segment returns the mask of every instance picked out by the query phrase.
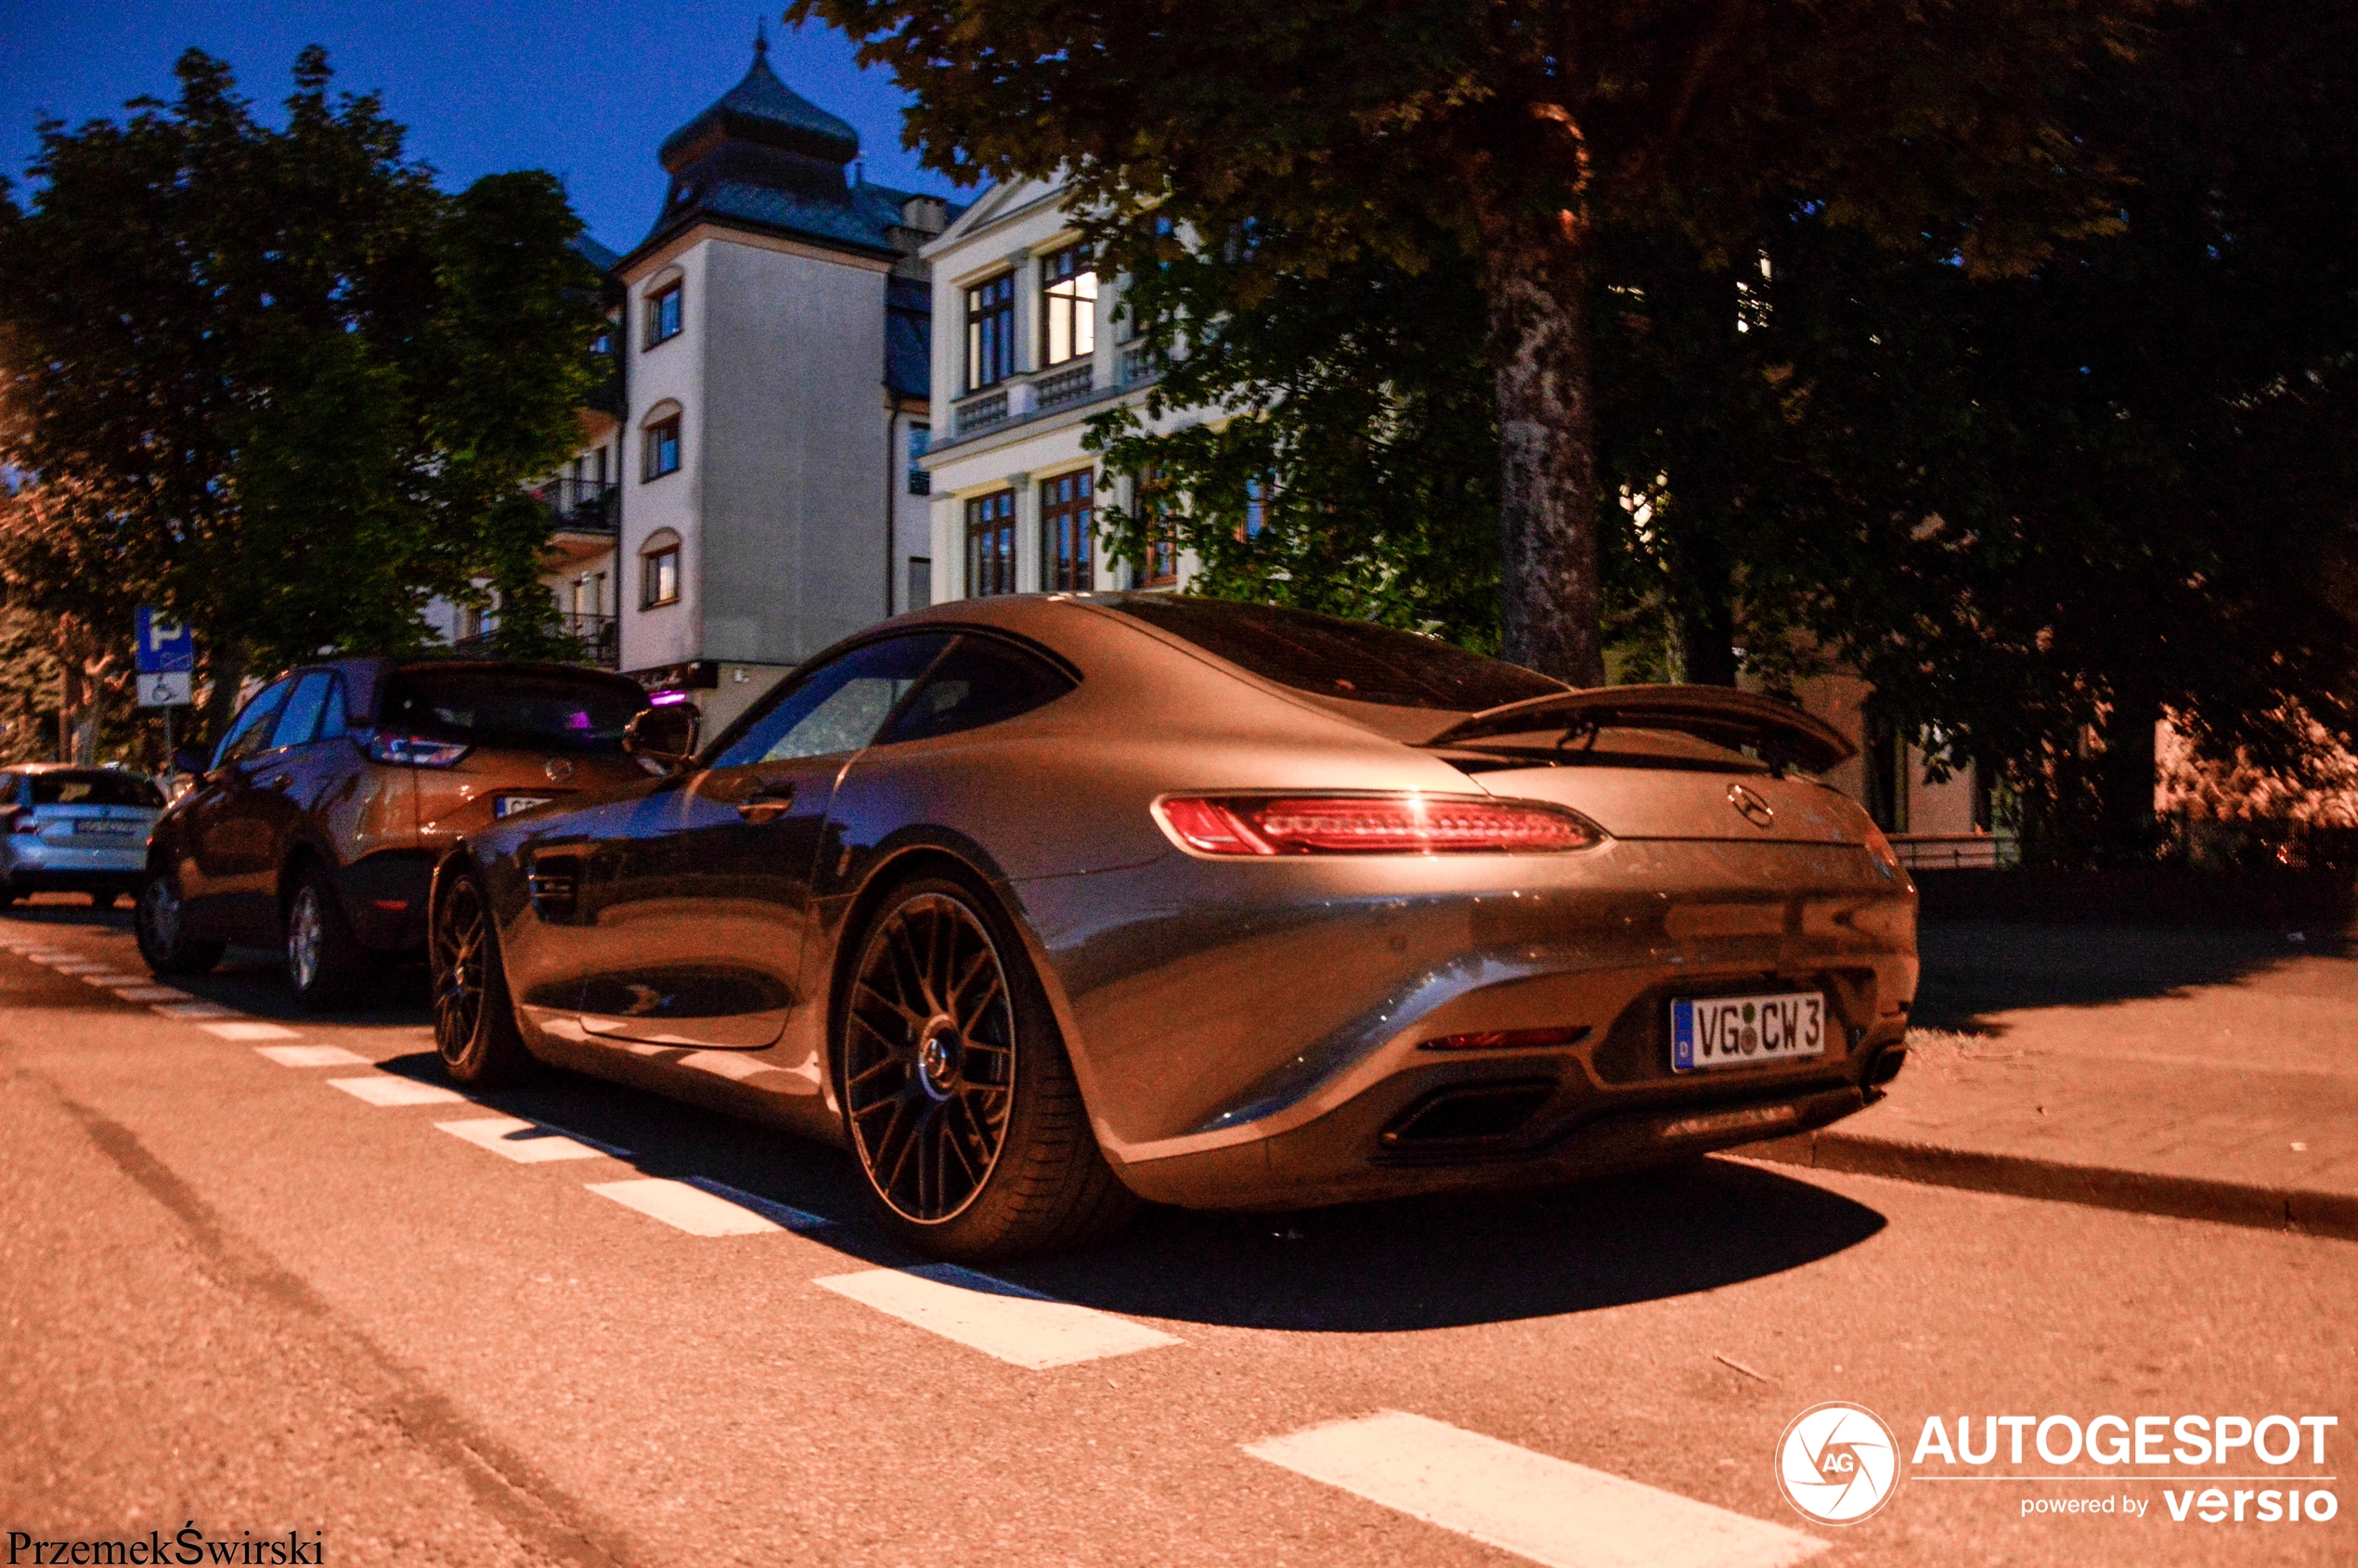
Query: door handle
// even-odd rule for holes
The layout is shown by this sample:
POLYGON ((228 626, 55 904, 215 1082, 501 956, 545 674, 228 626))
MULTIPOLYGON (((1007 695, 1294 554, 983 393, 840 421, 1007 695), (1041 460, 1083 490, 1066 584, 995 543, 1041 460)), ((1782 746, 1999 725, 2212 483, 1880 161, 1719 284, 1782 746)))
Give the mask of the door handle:
POLYGON ((790 781, 772 784, 764 783, 734 808, 747 823, 763 823, 773 821, 790 808, 796 788, 790 781))
POLYGON ((274 790, 283 791, 292 783, 292 776, 291 772, 281 772, 272 776, 267 786, 274 790))

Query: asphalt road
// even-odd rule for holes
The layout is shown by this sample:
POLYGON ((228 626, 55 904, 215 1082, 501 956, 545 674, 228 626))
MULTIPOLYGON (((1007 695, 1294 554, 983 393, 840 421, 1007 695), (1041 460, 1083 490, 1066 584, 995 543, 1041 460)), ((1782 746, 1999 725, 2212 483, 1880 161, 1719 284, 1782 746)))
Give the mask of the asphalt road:
POLYGON ((46 901, 0 917, 0 1545, 34 1562, 39 1540, 163 1542, 192 1525, 214 1544, 290 1539, 328 1563, 1380 1564, 1903 1562, 2249 1563, 2358 1562, 2358 1521, 2173 1523, 2162 1498, 2201 1475, 2340 1476, 2358 1436, 2358 1245, 1726 1161, 1512 1200, 1404 1204, 1272 1218, 1148 1213, 1117 1248, 966 1277, 916 1272, 862 1223, 845 1157, 714 1115, 568 1076, 485 1100, 381 1105, 440 1082, 413 975, 354 1016, 301 1018, 258 963, 176 985, 199 1004, 143 991, 125 917, 46 901), (2001 1414, 2337 1416, 2320 1461, 2276 1466, 1915 1465, 1881 1511, 1846 1529, 1809 1523, 1781 1498, 1773 1455, 1797 1414, 1836 1399, 1877 1411, 1911 1449, 1926 1419, 2001 1414), (2023 1515, 2032 1501, 2142 1498, 2145 1514, 2023 1515), (314 1064, 285 1047, 335 1046, 361 1060, 314 1064))

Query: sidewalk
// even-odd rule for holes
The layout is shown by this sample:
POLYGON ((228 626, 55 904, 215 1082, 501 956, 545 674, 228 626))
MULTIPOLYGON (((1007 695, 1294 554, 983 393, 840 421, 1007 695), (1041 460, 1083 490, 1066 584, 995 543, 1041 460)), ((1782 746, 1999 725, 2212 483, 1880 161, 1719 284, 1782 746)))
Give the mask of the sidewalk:
POLYGON ((1921 938, 1924 966, 1908 1065, 1884 1102, 1825 1131, 1737 1150, 1752 1158, 2114 1208, 2358 1238, 2358 949, 2327 935, 2295 940, 2283 932, 1963 924, 1926 925, 1921 938))

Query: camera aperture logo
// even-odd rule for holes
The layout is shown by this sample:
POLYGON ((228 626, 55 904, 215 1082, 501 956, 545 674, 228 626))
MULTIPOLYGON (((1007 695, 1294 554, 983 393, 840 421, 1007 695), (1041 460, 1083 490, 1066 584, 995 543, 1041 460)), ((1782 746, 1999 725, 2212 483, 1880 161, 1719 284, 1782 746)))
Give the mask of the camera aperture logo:
POLYGON ((1832 1401, 1806 1409, 1790 1423, 1779 1441, 1776 1455, 1779 1486, 1791 1507, 1815 1523, 1835 1525, 1857 1524, 1880 1510, 1896 1490, 1900 1477, 1899 1449, 1891 1428, 1864 1406, 1832 1401))

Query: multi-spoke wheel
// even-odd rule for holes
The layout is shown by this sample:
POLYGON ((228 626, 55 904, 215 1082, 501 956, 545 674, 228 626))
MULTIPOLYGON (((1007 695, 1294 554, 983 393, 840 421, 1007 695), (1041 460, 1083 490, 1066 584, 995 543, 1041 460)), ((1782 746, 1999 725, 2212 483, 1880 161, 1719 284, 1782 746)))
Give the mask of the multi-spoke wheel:
POLYGON ((862 930, 838 1028, 837 1081, 849 1135, 881 1219, 905 1239, 941 1255, 975 1260, 1080 1244, 1121 1224, 1133 1204, 1095 1147, 1054 1018, 1004 914, 991 899, 960 882, 926 878, 888 893, 862 930))
POLYGON ((224 951, 223 943, 192 940, 188 932, 177 878, 166 871, 151 872, 140 888, 134 914, 135 934, 141 956, 157 976, 186 976, 207 972, 217 964, 224 951))
POLYGON ((434 1033, 437 1049, 451 1078, 463 1083, 487 1085, 514 1081, 528 1072, 530 1062, 511 1006, 490 914, 477 873, 464 868, 447 875, 430 923, 429 952, 434 1033))
POLYGON ((289 982, 297 1001, 308 1011, 332 1011, 348 1004, 368 976, 370 956, 356 937, 326 868, 315 861, 307 861, 299 868, 285 919, 285 963, 289 982))

